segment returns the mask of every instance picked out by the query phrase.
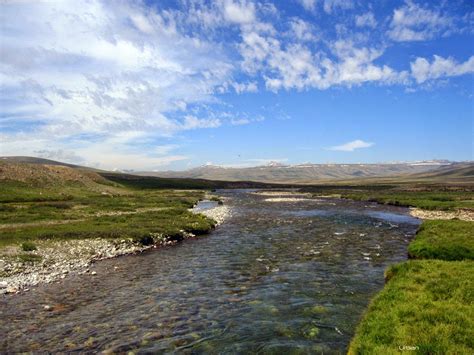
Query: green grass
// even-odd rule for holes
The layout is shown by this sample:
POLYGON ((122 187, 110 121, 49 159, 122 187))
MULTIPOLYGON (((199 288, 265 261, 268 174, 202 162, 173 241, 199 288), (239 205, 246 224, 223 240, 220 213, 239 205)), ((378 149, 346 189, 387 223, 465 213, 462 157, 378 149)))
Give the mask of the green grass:
POLYGON ((387 270, 387 275, 390 279, 383 290, 372 301, 364 318, 357 329, 356 334, 350 345, 349 354, 400 354, 399 346, 417 346, 416 354, 474 354, 474 338, 472 334, 474 327, 474 261, 453 262, 436 260, 414 260, 393 266, 387 270))
POLYGON ((147 243, 151 234, 157 235, 178 236, 183 230, 197 235, 208 232, 214 225, 214 221, 200 215, 195 215, 187 210, 204 197, 204 191, 187 190, 147 189, 116 185, 111 192, 104 193, 71 184, 65 184, 59 187, 53 186, 38 187, 19 182, 8 181, 0 185, 0 224, 4 225, 0 230, 0 247, 10 245, 34 242, 35 240, 52 239, 115 238, 125 239, 129 238, 147 243))
MULTIPOLYGON (((423 222, 415 238, 408 247, 409 257, 423 260, 413 260, 393 266, 386 270, 387 283, 384 288, 372 301, 354 336, 349 348, 349 354, 401 354, 400 346, 413 347, 413 353, 422 354, 455 354, 474 353, 474 341, 472 335, 474 324, 474 222, 455 220, 428 220, 423 222)), ((372 186, 347 186, 343 188, 333 186, 314 191, 318 194, 338 194, 344 198, 402 206, 410 206, 428 210, 441 210, 474 209, 474 194, 472 186, 422 185, 400 185, 372 186)))
POLYGON ((23 242, 21 245, 21 249, 24 251, 32 251, 37 250, 37 248, 35 244, 31 242, 23 242))
POLYGON ((357 200, 369 201, 400 206, 409 206, 429 210, 444 210, 448 211, 460 208, 474 208, 474 195, 472 192, 436 191, 411 191, 389 190, 387 191, 379 191, 375 192, 371 191, 367 192, 357 192, 343 193, 341 197, 357 200))
POLYGON ((439 210, 450 211, 462 208, 470 209, 474 209, 474 190, 472 186, 457 186, 449 187, 444 185, 402 184, 394 185, 375 184, 373 185, 352 185, 344 186, 332 185, 307 187, 301 190, 314 193, 316 195, 337 195, 344 198, 362 201, 368 201, 399 206, 414 207, 429 210, 439 210))
POLYGON ((417 258, 424 258, 448 260, 453 260, 474 259, 474 222, 463 221, 459 220, 429 220, 423 222, 415 238, 410 244, 408 250, 410 257, 417 258))

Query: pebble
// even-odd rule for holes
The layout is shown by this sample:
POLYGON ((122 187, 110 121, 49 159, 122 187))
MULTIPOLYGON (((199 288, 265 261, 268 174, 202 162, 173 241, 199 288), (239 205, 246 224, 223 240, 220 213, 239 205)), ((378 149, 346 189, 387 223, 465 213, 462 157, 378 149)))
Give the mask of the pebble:
POLYGON ((18 289, 16 287, 10 286, 6 288, 6 293, 17 293, 18 291, 18 289))
POLYGON ((96 271, 92 271, 91 274, 92 275, 97 275, 97 272, 96 271))
POLYGON ((227 218, 231 215, 231 210, 228 206, 224 205, 219 205, 215 207, 207 210, 197 211, 193 209, 190 210, 195 213, 200 213, 208 217, 209 218, 214 219, 217 223, 217 225, 222 224, 225 220, 227 218))

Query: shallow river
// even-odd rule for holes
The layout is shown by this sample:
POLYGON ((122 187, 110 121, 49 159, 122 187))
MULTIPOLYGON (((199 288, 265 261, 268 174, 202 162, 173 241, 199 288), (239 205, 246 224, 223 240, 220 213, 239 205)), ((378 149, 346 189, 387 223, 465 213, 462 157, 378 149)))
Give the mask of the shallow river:
POLYGON ((233 212, 230 218, 209 235, 168 247, 134 256, 127 256, 95 263, 92 268, 98 275, 71 276, 57 284, 42 286, 20 295, 1 295, 0 349, 4 352, 33 351, 95 351, 161 353, 276 353, 338 353, 346 350, 358 322, 372 296, 383 287, 383 271, 387 265, 406 259, 407 244, 416 231, 419 221, 407 215, 406 209, 358 202, 332 199, 312 200, 300 195, 297 200, 282 196, 255 195, 251 190, 222 191, 233 212), (53 305, 53 310, 45 310, 44 305, 53 305))

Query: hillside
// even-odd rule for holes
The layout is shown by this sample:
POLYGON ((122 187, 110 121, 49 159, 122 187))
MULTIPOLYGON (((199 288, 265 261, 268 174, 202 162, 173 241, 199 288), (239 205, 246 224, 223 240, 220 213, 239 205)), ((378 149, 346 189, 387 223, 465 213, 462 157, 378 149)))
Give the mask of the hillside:
POLYGON ((42 158, 25 156, 6 156, 4 157, 0 157, 0 162, 20 163, 35 164, 57 165, 71 167, 75 168, 80 166, 72 164, 42 158))
POLYGON ((98 184, 111 185, 111 182, 107 180, 95 172, 80 168, 75 168, 57 163, 53 165, 36 163, 35 164, 25 163, 18 163, 4 160, 0 160, 0 179, 1 183, 14 182, 24 183, 33 187, 55 187, 71 184, 80 186, 91 187, 98 184))
POLYGON ((184 171, 144 172, 136 173, 140 175, 174 178, 186 178, 218 180, 237 181, 245 180, 274 183, 300 183, 305 184, 314 183, 325 180, 342 180, 364 178, 396 176, 425 173, 447 167, 454 166, 457 164, 444 161, 432 161, 432 162, 368 164, 312 164, 292 165, 272 164, 264 166, 241 168, 232 168, 208 165, 184 171))
POLYGON ((272 184, 247 181, 213 181, 202 179, 180 178, 164 178, 148 176, 141 176, 117 172, 110 172, 97 170, 66 164, 59 162, 27 157, 20 157, 23 159, 0 159, 0 191, 6 196, 23 200, 25 197, 22 191, 28 191, 29 196, 34 190, 40 199, 54 199, 59 194, 74 194, 87 192, 98 192, 115 194, 123 192, 122 187, 138 189, 206 189, 229 188, 267 188, 281 186, 272 184))

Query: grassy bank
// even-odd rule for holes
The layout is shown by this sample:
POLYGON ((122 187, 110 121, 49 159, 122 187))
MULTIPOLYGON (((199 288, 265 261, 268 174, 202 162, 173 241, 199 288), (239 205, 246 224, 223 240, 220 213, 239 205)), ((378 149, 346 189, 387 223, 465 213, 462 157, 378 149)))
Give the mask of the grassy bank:
POLYGON ((421 184, 376 184, 372 185, 337 185, 315 186, 302 189, 313 193, 317 196, 322 195, 333 195, 344 198, 362 201, 367 201, 400 206, 415 207, 427 210, 431 210, 452 211, 458 209, 474 209, 474 186, 470 185, 456 186, 421 184))
MULTIPOLYGON (((391 267, 386 270, 386 286, 372 301, 354 336, 349 348, 349 354, 397 354, 404 351, 425 354, 461 354, 474 352, 474 343, 472 336, 474 313, 474 222, 455 220, 425 220, 421 226, 415 238, 408 247, 409 257, 422 260, 411 260, 391 267)), ((383 190, 370 189, 366 191, 344 192, 340 196, 360 200, 375 201, 388 204, 412 206, 432 210, 441 210, 472 209, 472 189, 451 191, 441 186, 425 188, 421 191, 401 186, 383 190)))
POLYGON ((374 298, 369 307, 365 317, 362 321, 350 346, 349 354, 400 354, 400 347, 413 347, 417 353, 430 354, 470 354, 474 348, 474 339, 471 334, 474 327, 474 309, 473 305, 474 289, 473 261, 453 262, 434 260, 413 260, 393 266, 385 272, 390 279, 383 290, 374 298))
POLYGON ((409 256, 413 258, 437 259, 446 260, 455 260, 474 259, 474 223, 472 222, 457 220, 428 220, 423 222, 415 238, 410 244, 408 250, 409 256))
POLYGON ((166 236, 178 240, 184 231, 197 235, 205 233, 214 227, 215 222, 203 216, 194 214, 188 211, 206 193, 202 190, 176 190, 149 186, 148 181, 137 178, 124 184, 106 179, 98 174, 65 167, 35 166, 18 164, 14 165, 2 164, 0 168, 0 226, 0 254, 4 259, 35 252, 34 248, 27 250, 21 246, 30 244, 34 246, 41 241, 50 240, 68 240, 92 238, 123 239, 146 245, 166 236))

